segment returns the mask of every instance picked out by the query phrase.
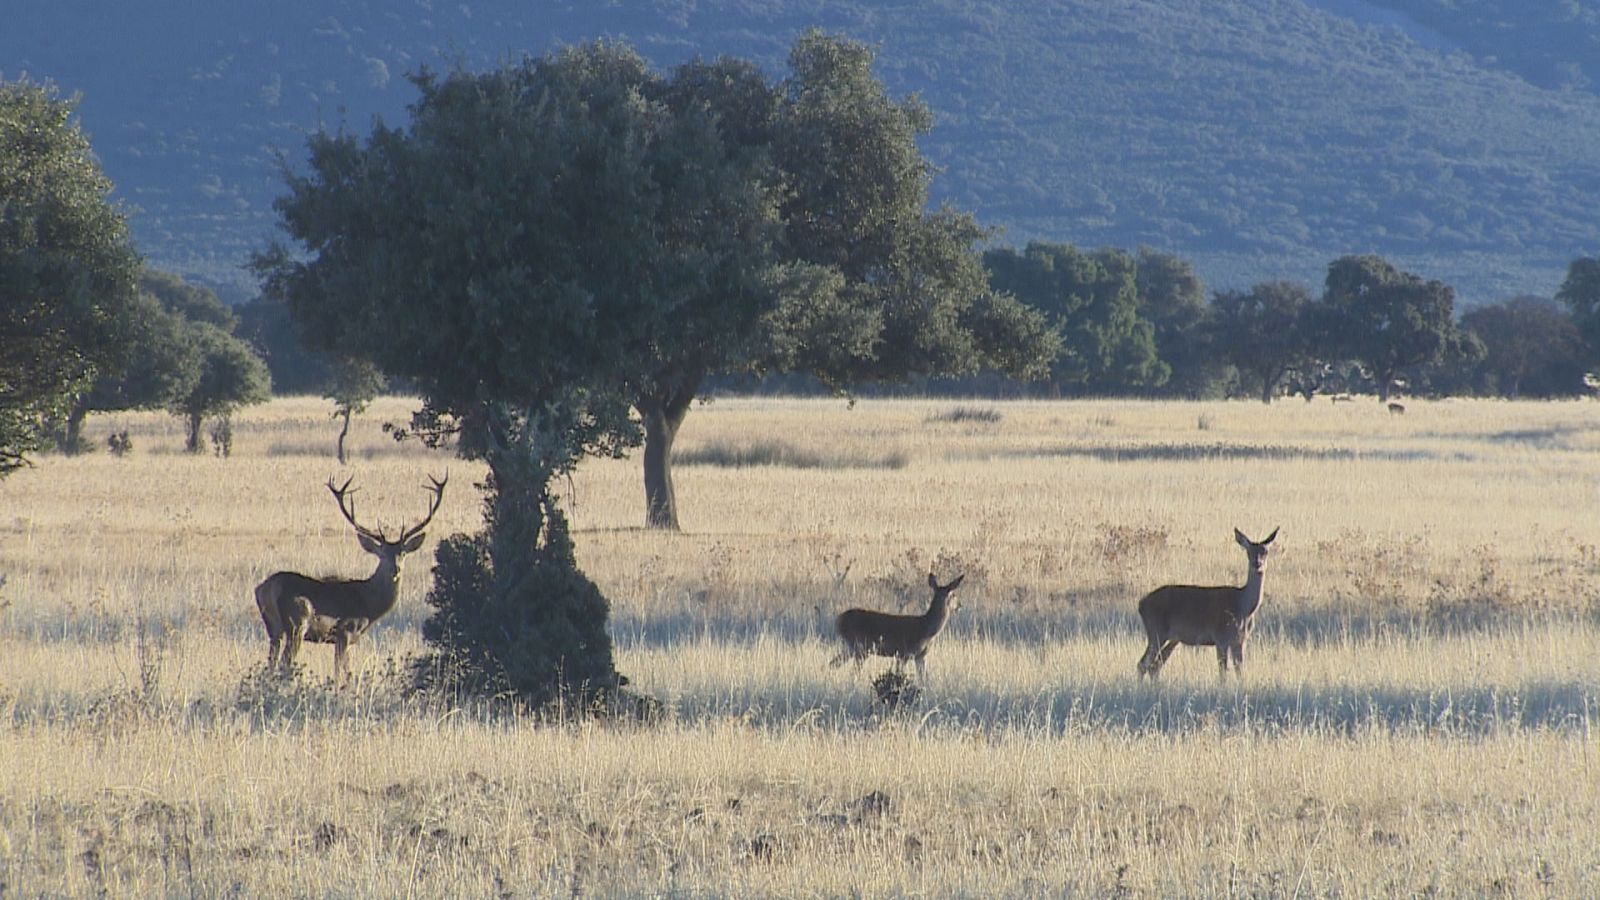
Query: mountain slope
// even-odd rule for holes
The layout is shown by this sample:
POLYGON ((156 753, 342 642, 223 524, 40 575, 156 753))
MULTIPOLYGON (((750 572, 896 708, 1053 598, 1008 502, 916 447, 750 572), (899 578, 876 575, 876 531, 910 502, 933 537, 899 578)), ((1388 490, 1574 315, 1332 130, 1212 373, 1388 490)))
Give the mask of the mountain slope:
POLYGON ((1413 270, 1451 282, 1473 301, 1554 289, 1570 259, 1599 248, 1600 96, 1571 82, 1542 87, 1484 51, 1494 29, 1439 21, 1437 0, 1067 0, 1034 4, 955 0, 897 4, 811 0, 658 0, 650 3, 510 2, 384 4, 362 0, 286 0, 274 5, 62 0, 13 11, 0 35, 0 71, 46 77, 83 96, 81 114, 109 173, 137 212, 132 224, 141 248, 158 264, 216 282, 245 282, 238 264, 272 235, 271 199, 280 191, 274 149, 298 161, 306 131, 324 123, 365 130, 374 114, 399 122, 413 93, 403 75, 422 65, 483 67, 509 57, 602 36, 630 41, 659 66, 722 52, 756 59, 777 75, 795 33, 815 25, 878 45, 881 74, 896 93, 921 91, 938 122, 923 146, 942 169, 935 196, 972 211, 1015 244, 1032 238, 1133 247, 1141 242, 1190 257, 1216 288, 1282 276, 1317 283, 1328 260, 1347 252, 1378 252, 1413 270))

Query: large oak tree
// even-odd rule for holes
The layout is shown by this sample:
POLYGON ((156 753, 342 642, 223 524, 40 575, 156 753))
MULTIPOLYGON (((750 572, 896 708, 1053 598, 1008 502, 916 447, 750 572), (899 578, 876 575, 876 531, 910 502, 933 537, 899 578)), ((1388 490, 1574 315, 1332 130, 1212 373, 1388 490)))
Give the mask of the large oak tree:
POLYGON ((63 419, 75 395, 88 389, 98 375, 123 365, 138 302, 135 280, 140 267, 121 212, 109 199, 112 186, 94 159, 89 142, 74 117, 73 103, 58 98, 52 89, 26 82, 0 82, 0 477, 26 463, 26 455, 38 447, 49 422, 63 419))

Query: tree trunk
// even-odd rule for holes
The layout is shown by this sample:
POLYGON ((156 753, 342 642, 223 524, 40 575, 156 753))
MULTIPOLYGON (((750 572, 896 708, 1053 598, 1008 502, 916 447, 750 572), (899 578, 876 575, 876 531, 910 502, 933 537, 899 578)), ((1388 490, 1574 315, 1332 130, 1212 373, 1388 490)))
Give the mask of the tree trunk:
POLYGON ((647 505, 647 527, 680 531, 671 468, 671 453, 674 442, 700 384, 702 377, 694 377, 689 384, 679 389, 662 391, 639 397, 635 403, 643 424, 645 439, 643 455, 644 481, 647 505))
POLYGON ((1379 378, 1380 402, 1387 403, 1390 398, 1393 379, 1391 374, 1386 373, 1379 378))
POLYGON ((186 425, 187 435, 185 448, 188 453, 202 453, 201 432, 203 421, 203 414, 196 412, 186 413, 186 425))
POLYGON ((66 420, 61 450, 67 455, 77 455, 86 449, 83 443, 82 430, 88 411, 86 407, 78 403, 74 403, 68 413, 66 420))
POLYGON ((1274 375, 1270 373, 1263 373, 1263 385, 1261 399, 1264 404, 1270 405, 1274 399, 1276 383, 1279 376, 1274 375))
POLYGON ((337 439, 336 452, 337 461, 341 466, 346 464, 345 441, 350 429, 352 411, 348 406, 340 410, 342 421, 342 427, 337 439))

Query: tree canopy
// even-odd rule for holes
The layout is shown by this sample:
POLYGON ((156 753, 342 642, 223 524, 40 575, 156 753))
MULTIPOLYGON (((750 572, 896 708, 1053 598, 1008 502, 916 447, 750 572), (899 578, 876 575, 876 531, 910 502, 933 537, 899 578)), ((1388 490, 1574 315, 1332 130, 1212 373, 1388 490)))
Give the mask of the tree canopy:
POLYGON ((1245 292, 1228 291, 1215 294, 1209 326, 1212 343, 1219 355, 1244 374, 1259 388, 1262 401, 1268 404, 1278 394, 1283 377, 1297 367, 1310 362, 1302 318, 1312 302, 1309 290, 1301 285, 1289 282, 1264 282, 1245 292))
POLYGON ((74 115, 73 102, 59 99, 53 89, 25 82, 0 82, 0 476, 26 463, 26 455, 39 446, 47 421, 64 415, 74 394, 88 389, 97 374, 120 366, 130 345, 139 261, 129 241, 123 213, 107 199, 113 186, 103 174, 74 115))
POLYGON ((1454 292, 1449 285, 1401 271, 1379 256, 1344 256, 1329 265, 1325 292, 1316 309, 1311 340, 1325 358, 1357 359, 1371 371, 1381 400, 1387 400, 1396 380, 1407 367, 1427 365, 1461 349, 1461 339, 1453 318, 1454 292))
POLYGON ((1086 252, 1070 245, 1030 242, 1021 253, 1005 247, 988 250, 983 257, 992 287, 1045 314, 1062 336, 1063 345, 1051 373, 1057 385, 1079 390, 1108 390, 1115 386, 1156 386, 1165 382, 1171 370, 1157 355, 1154 325, 1141 314, 1134 257, 1115 247, 1086 252))

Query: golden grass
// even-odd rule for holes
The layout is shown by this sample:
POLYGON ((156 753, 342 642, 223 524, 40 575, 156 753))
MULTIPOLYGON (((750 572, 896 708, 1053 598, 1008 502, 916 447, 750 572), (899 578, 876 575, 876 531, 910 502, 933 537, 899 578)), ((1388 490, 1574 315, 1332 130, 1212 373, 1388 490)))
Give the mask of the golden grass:
POLYGON ((154 414, 93 421, 90 438, 127 427, 134 454, 45 459, 0 485, 0 891, 28 895, 935 895, 1590 896, 1600 893, 1600 752, 1597 748, 1600 405, 1418 400, 1393 417, 1377 404, 865 401, 719 400, 692 412, 679 446, 698 463, 677 469, 684 534, 646 532, 637 462, 589 461, 563 489, 585 568, 611 598, 620 668, 670 710, 660 726, 555 726, 403 697, 390 670, 419 648, 431 546, 412 560, 399 608, 355 649, 356 686, 330 690, 331 650, 307 647, 307 677, 285 686, 258 677, 266 649, 249 590, 275 568, 356 575, 371 570, 322 485, 331 474, 356 474, 361 514, 395 526, 424 512, 423 472, 451 469, 451 488, 429 538, 478 527, 477 466, 387 439, 378 423, 405 419, 410 403, 389 398, 358 422, 351 467, 336 467, 325 401, 282 400, 238 416, 233 459, 183 456, 177 424, 154 414), (1218 684, 1210 651, 1181 650, 1158 690, 1135 682, 1137 596, 1163 582, 1231 582, 1243 577, 1233 526, 1257 537, 1281 524, 1243 683, 1218 684), (874 704, 866 672, 828 668, 827 617, 849 604, 908 610, 926 602, 928 566, 969 573, 951 629, 934 644, 922 701, 896 713, 874 704), (718 465, 729 446, 791 449, 810 467, 718 465))

